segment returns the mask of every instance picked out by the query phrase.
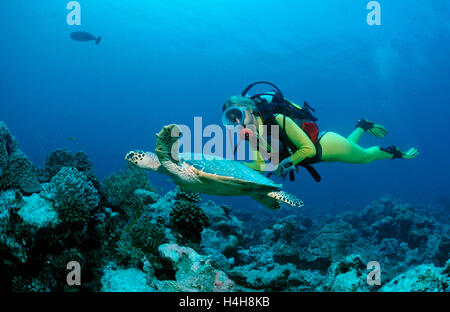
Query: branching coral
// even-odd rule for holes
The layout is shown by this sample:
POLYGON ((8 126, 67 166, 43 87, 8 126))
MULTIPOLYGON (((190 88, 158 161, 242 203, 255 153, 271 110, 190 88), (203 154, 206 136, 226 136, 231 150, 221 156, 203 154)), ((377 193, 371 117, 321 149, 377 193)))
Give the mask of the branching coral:
POLYGON ((118 257, 120 261, 127 263, 132 263, 136 264, 141 263, 141 260, 145 257, 147 258, 157 254, 157 250, 160 245, 168 242, 168 238, 166 236, 166 232, 164 227, 153 219, 148 214, 144 213, 141 217, 136 220, 131 222, 123 231, 121 237, 116 246, 116 257, 118 257))
POLYGON ((182 235, 186 238, 191 240, 194 242, 200 242, 201 237, 201 233, 204 228, 208 226, 209 222, 207 216, 197 204, 186 200, 179 200, 175 202, 173 209, 170 214, 171 218, 171 223, 176 230, 182 235))
POLYGON ((165 235, 165 229, 148 215, 144 213, 139 219, 131 224, 128 231, 132 237, 133 245, 142 250, 146 254, 153 252, 156 252, 158 247, 162 244, 167 242, 167 239, 165 235))
POLYGON ((178 186, 176 186, 176 199, 181 200, 179 199, 183 200, 183 199, 191 202, 195 202, 197 203, 201 201, 201 197, 200 193, 195 192, 191 192, 184 189, 178 186))

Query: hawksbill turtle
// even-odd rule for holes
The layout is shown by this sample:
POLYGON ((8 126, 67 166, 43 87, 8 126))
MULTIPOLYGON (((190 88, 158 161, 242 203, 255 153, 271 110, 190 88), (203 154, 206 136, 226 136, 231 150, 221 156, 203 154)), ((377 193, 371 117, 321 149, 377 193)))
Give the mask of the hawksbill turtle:
POLYGON ((215 156, 205 155, 198 157, 194 154, 178 153, 178 140, 182 134, 180 128, 174 124, 165 126, 157 135, 156 153, 139 151, 130 151, 124 158, 137 166, 170 176, 176 184, 187 191, 222 196, 249 196, 269 208, 274 210, 280 208, 280 201, 296 207, 303 207, 303 202, 292 195, 281 190, 282 185, 274 183, 271 179, 237 161, 220 158, 215 156))

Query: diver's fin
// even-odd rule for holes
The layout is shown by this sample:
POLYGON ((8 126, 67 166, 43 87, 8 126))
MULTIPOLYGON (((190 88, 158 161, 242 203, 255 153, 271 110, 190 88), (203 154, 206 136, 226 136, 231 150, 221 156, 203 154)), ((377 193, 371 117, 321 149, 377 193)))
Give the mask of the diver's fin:
POLYGON ((388 133, 387 129, 383 126, 369 121, 363 118, 358 121, 358 122, 356 126, 362 129, 366 132, 376 137, 381 138, 385 137, 388 133))
POLYGON ((267 196, 276 200, 279 201, 283 202, 295 207, 301 207, 304 205, 303 201, 297 198, 293 195, 283 191, 272 191, 267 194, 267 196))
POLYGON ((101 36, 98 36, 96 40, 96 44, 97 46, 100 42, 102 38, 101 36))

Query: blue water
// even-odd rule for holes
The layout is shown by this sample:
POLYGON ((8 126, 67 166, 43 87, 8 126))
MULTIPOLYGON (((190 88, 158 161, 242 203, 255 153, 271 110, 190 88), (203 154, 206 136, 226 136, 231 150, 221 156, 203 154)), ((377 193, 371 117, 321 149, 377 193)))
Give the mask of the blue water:
MULTIPOLYGON (((310 209, 346 210, 361 207, 384 194, 392 194, 409 203, 433 204, 440 196, 448 194, 450 173, 448 157, 450 85, 450 6, 447 0, 419 1, 381 1, 381 26, 370 26, 366 24, 367 1, 233 0, 196 1, 166 0, 138 1, 82 1, 82 26, 66 25, 67 1, 55 0, 38 1, 4 0, 0 2, 0 119, 5 121, 25 152, 37 166, 42 166, 47 154, 60 146, 88 153, 100 178, 124 167, 124 155, 131 149, 154 150, 155 133, 168 123, 192 124, 194 116, 202 116, 204 124, 220 123, 221 107, 228 96, 239 93, 248 84, 257 80, 268 80, 277 84, 288 98, 299 103, 306 99, 317 111, 321 129, 348 135, 359 118, 364 117, 386 126, 390 132, 383 141, 366 135, 360 142, 363 146, 396 144, 403 149, 416 147, 422 152, 416 160, 381 161, 366 165, 320 164, 316 166, 324 180, 317 185, 305 171, 293 183, 285 182, 286 189, 301 198, 310 209), (99 45, 70 40, 70 33, 78 30, 88 31, 103 38, 99 45)), ((165 177, 151 174, 151 183, 167 190, 174 186, 165 177)), ((251 200, 214 198, 220 202, 228 202, 236 206, 255 205, 251 200)))

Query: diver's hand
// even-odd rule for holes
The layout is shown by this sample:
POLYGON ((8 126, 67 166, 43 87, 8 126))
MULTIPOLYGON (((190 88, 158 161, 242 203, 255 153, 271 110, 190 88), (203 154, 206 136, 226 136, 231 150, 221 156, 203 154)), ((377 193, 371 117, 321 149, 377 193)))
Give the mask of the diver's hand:
POLYGON ((406 152, 402 152, 402 158, 405 159, 412 159, 418 156, 419 155, 419 151, 415 148, 411 148, 406 152))
POLYGON ((419 151, 415 148, 411 148, 407 151, 406 152, 402 152, 399 148, 394 145, 392 145, 386 148, 380 148, 380 150, 381 150, 392 155, 392 159, 412 159, 418 156, 419 155, 419 151))
POLYGON ((280 177, 285 177, 290 171, 295 170, 295 167, 292 162, 290 157, 288 157, 283 160, 280 163, 277 168, 274 172, 274 174, 280 177))

